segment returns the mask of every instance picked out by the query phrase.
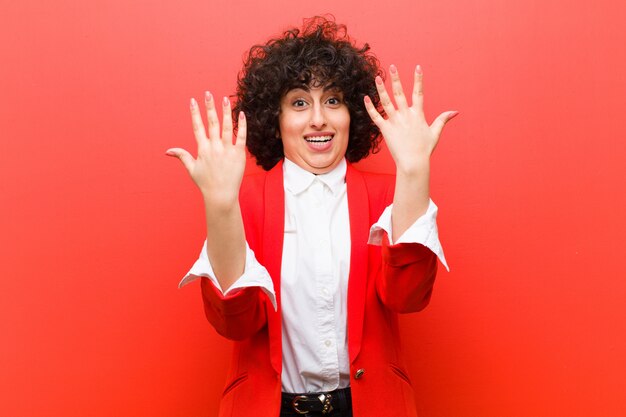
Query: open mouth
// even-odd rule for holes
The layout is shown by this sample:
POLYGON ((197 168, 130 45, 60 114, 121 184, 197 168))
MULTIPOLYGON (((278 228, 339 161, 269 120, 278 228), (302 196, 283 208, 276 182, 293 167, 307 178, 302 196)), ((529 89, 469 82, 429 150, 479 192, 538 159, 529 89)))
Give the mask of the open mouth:
POLYGON ((310 143, 316 144, 320 144, 328 142, 332 140, 333 136, 331 135, 326 135, 324 136, 314 136, 306 137, 305 140, 310 143))

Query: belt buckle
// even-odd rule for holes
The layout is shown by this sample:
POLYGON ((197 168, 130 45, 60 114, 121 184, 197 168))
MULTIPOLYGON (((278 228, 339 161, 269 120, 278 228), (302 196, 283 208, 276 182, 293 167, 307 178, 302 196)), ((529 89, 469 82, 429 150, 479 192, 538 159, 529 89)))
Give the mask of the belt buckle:
POLYGON ((292 406, 295 411, 299 414, 306 414, 310 412, 308 411, 303 411, 298 408, 298 401, 307 401, 308 399, 308 397, 303 395, 299 395, 299 396, 294 397, 292 401, 292 406))
MULTIPOLYGON (((322 414, 326 414, 330 413, 333 409, 331 402, 332 398, 332 394, 321 394, 317 397, 322 404, 323 408, 322 410, 322 414)), ((309 413, 309 411, 300 410, 298 407, 299 406, 298 402, 300 401, 307 402, 309 399, 309 397, 305 395, 300 395, 293 398, 292 403, 293 408, 296 413, 304 415, 309 413)))
POLYGON ((330 413, 333 409, 332 404, 331 406, 332 395, 330 394, 319 394, 318 399, 322 402, 323 406, 322 414, 326 414, 330 413))

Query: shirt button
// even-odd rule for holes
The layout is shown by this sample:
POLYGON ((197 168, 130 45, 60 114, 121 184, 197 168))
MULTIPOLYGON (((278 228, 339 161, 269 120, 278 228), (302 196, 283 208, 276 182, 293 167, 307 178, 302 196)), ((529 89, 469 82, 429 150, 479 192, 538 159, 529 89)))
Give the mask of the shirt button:
POLYGON ((322 293, 326 296, 330 295, 329 294, 329 290, 327 288, 323 288, 322 293))
POLYGON ((354 377, 356 379, 360 379, 363 375, 365 372, 366 371, 362 368, 356 371, 354 377))
POLYGON ((330 340, 326 340, 325 343, 326 346, 329 347, 331 346, 331 342, 330 340))

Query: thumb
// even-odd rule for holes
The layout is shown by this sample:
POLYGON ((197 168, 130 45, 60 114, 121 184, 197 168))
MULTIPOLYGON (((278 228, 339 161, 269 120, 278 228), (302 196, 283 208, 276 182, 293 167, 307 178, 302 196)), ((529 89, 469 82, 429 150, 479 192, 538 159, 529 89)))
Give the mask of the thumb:
POLYGON ((431 128, 435 130, 437 137, 439 137, 446 123, 459 114, 459 111, 449 111, 441 114, 435 119, 431 126, 431 128))
POLYGON ((193 165, 194 159, 189 152, 184 149, 180 148, 170 148, 164 153, 168 156, 174 157, 178 158, 189 172, 190 172, 193 165))

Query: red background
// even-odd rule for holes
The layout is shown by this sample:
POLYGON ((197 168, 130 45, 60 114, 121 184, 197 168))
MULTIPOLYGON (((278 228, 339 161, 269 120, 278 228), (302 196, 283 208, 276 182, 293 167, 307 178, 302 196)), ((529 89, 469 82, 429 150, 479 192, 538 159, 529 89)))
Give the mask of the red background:
MULTIPOLYGON (((215 416, 230 348, 204 320, 198 288, 175 289, 178 282, 198 254, 205 230, 199 194, 178 162, 163 155, 170 146, 194 147, 188 112, 188 99, 210 88, 216 96, 232 94, 244 51, 307 16, 332 12, 357 40, 369 42, 385 67, 394 62, 406 79, 417 62, 424 67, 427 114, 431 119, 441 111, 455 108, 462 113, 445 130, 433 162, 432 193, 440 208, 440 234, 453 272, 440 274, 430 307, 424 313, 403 318, 404 340, 421 416, 624 416, 626 360, 625 186, 626 130, 623 126, 626 91, 624 50, 626 7, 622 1, 403 0, 375 5, 353 0, 304 2, 59 0, 51 2, 25 0, 3 3, 0 30, 0 405, 4 416, 215 416)), ((392 171, 391 158, 384 152, 362 164, 370 170, 392 171)))

